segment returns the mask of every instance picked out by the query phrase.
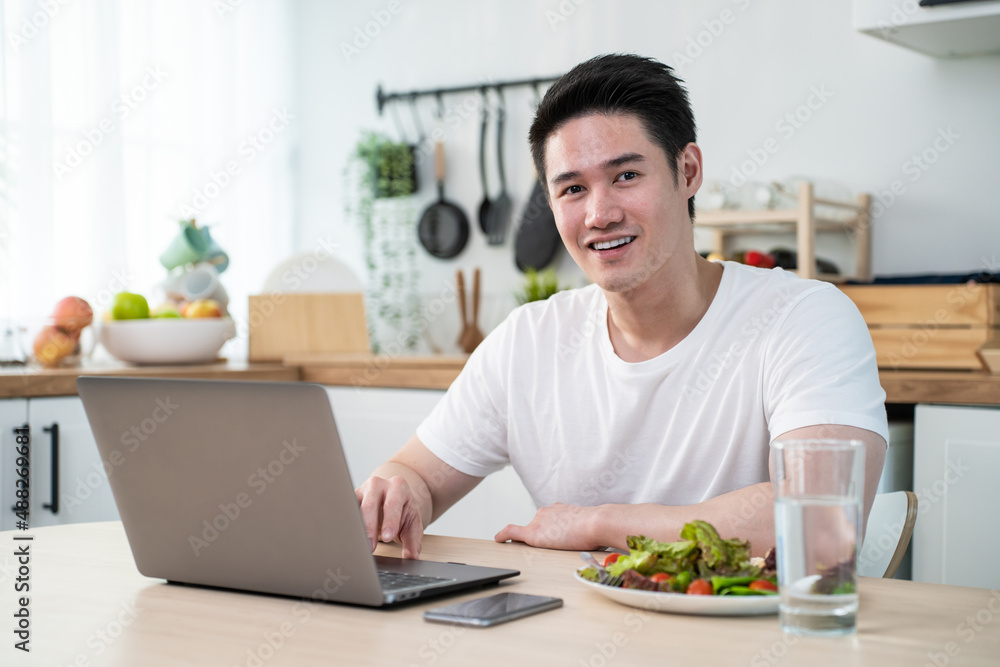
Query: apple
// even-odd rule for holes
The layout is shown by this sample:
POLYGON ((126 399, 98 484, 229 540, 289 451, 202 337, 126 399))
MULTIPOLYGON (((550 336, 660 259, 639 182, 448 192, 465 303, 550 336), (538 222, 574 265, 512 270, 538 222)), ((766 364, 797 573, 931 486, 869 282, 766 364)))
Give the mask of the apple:
POLYGON ((61 360, 73 354, 76 349, 77 344, 75 340, 57 327, 53 325, 47 325, 37 335, 34 342, 34 356, 45 367, 56 367, 61 360))
POLYGON ((70 295, 59 301, 56 306, 52 316, 53 323, 64 332, 74 338, 78 338, 79 332, 93 321, 93 311, 90 305, 84 299, 70 295))
POLYGON ((125 292, 121 292, 115 295, 112 307, 112 317, 116 320, 139 319, 146 319, 150 316, 148 303, 143 295, 125 292))
POLYGON ((181 318, 182 316, 175 303, 168 301, 153 309, 150 313, 151 318, 181 318))
POLYGON ((218 318, 222 317, 222 310, 220 304, 216 301, 212 299, 200 299, 187 303, 181 312, 185 318, 218 318))

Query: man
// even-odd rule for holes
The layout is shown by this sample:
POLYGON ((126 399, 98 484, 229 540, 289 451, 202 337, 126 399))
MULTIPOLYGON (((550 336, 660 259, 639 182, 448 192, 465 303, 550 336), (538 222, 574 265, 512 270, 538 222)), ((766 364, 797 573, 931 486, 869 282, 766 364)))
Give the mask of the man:
POLYGON ((461 375, 415 435, 356 491, 371 542, 400 540, 404 557, 418 557, 423 529, 492 472, 510 463, 540 509, 528 526, 507 525, 495 538, 569 550, 625 545, 626 535, 641 534, 674 541, 682 525, 696 518, 712 522, 723 536, 749 539, 757 556, 774 544, 773 499, 768 470, 769 442, 779 438, 854 438, 866 442, 865 517, 870 509, 886 452, 887 424, 871 340, 859 312, 844 295, 827 283, 800 279, 786 272, 704 261, 693 248, 693 198, 703 181, 702 160, 686 92, 667 66, 638 56, 609 54, 576 66, 547 91, 528 135, 533 157, 566 249, 594 284, 516 309, 471 356, 461 375))

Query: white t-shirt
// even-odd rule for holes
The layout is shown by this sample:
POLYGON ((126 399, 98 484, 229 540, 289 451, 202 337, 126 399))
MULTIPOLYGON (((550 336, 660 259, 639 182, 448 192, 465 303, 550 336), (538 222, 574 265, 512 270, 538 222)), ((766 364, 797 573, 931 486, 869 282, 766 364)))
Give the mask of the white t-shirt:
POLYGON ((726 261, 718 292, 702 319, 685 339, 658 357, 638 363, 625 362, 614 353, 607 329, 607 300, 597 285, 564 292, 514 310, 472 354, 462 372, 416 434, 437 457, 463 473, 480 477, 512 464, 538 507, 558 502, 589 506, 605 503, 693 504, 768 479, 769 442, 791 429, 820 424, 851 425, 888 437, 884 392, 879 383, 873 345, 864 320, 850 299, 829 283, 803 279, 779 269, 762 270, 726 261))

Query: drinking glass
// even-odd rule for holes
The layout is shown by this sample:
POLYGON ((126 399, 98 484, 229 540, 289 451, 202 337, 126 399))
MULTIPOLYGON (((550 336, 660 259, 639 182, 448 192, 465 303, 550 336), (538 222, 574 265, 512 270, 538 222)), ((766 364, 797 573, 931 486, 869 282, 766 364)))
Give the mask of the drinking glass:
POLYGON ((858 602, 856 574, 856 563, 862 537, 865 446, 861 440, 814 439, 810 440, 779 440, 772 443, 775 509, 776 551, 780 596, 780 619, 783 630, 792 634, 815 636, 841 636, 855 633, 858 602))

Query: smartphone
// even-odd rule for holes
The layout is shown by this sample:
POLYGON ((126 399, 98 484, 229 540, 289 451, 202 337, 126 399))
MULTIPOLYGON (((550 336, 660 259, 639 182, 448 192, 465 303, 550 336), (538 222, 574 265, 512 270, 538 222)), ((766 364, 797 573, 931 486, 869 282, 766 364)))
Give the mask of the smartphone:
POLYGON ((563 605, 562 599, 557 598, 515 593, 500 593, 495 595, 428 610, 424 614, 424 620, 478 626, 491 626, 544 611, 557 608, 563 605))

